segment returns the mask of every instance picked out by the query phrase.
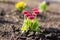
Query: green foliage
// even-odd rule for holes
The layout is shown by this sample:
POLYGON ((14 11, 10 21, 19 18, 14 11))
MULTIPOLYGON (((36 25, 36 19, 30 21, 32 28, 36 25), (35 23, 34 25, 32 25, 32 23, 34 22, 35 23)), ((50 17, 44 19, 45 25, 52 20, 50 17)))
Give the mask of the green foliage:
POLYGON ((22 33, 27 31, 28 27, 30 31, 37 31, 35 32, 40 33, 40 29, 39 29, 37 20, 25 20, 23 25, 21 29, 22 33))
POLYGON ((26 9, 26 6, 19 8, 18 11, 21 12, 26 9))
POLYGON ((24 20, 24 23, 21 29, 22 33, 26 31, 27 31, 28 27, 29 27, 28 20, 24 20))
POLYGON ((41 12, 45 12, 47 7, 47 5, 45 1, 43 2, 39 5, 39 9, 41 12))
POLYGON ((29 25, 30 29, 30 30, 34 30, 35 31, 38 26, 38 24, 36 20, 30 22, 30 27, 29 25))
POLYGON ((32 22, 31 20, 29 27, 31 32, 32 31, 37 31, 35 32, 40 33, 40 29, 39 29, 37 20, 33 20, 32 22))

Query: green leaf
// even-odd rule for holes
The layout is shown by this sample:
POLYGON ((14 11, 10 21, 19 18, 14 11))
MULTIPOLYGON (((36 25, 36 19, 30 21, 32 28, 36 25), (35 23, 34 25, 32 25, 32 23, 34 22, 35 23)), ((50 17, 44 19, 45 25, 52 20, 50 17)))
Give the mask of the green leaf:
POLYGON ((29 26, 31 31, 36 31, 37 26, 38 28, 38 23, 35 19, 33 22, 30 22, 30 26, 29 26))
POLYGON ((21 13, 24 9, 24 7, 22 7, 18 9, 21 13))
POLYGON ((29 20, 25 20, 25 21, 21 29, 22 32, 24 32, 29 28, 28 21, 29 20))
POLYGON ((46 11, 47 5, 46 3, 41 3, 39 6, 39 10, 43 12, 46 11))

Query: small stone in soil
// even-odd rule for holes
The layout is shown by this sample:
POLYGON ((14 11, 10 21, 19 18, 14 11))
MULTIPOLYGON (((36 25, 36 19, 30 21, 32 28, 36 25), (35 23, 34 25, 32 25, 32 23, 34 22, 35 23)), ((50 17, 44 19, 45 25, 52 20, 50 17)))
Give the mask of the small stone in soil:
POLYGON ((18 29, 20 28, 16 29, 16 28, 13 24, 12 28, 14 33, 17 32, 21 31, 18 29))
POLYGON ((4 31, 6 32, 2 32, 2 37, 8 37, 12 34, 11 33, 4 31))
POLYGON ((30 32, 29 36, 28 34, 27 36, 30 37, 34 34, 34 32, 30 32))
POLYGON ((43 33, 40 38, 41 40, 45 39, 45 35, 43 33))
POLYGON ((26 40, 26 39, 25 35, 21 35, 23 36, 19 36, 17 39, 17 40, 21 39, 22 40, 26 40))
POLYGON ((5 14, 4 10, 3 9, 0 13, 1 16, 4 16, 5 14))

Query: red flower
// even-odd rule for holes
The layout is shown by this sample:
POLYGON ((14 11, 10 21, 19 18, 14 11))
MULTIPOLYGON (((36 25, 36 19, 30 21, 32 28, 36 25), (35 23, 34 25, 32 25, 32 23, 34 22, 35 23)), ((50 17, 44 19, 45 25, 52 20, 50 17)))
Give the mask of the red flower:
POLYGON ((35 16, 36 15, 33 11, 32 15, 35 16))
POLYGON ((38 11, 38 9, 36 8, 31 9, 34 11, 38 11))
POLYGON ((34 16, 30 15, 32 16, 28 16, 28 19, 32 20, 33 18, 34 20, 34 16))
POLYGON ((39 11, 34 11, 35 14, 39 14, 39 11))
POLYGON ((39 11, 35 11, 31 14, 35 16, 36 15, 40 13, 39 11))
POLYGON ((32 15, 28 13, 24 15, 27 16, 27 17, 32 15))
POLYGON ((22 13, 25 14, 29 13, 28 12, 24 10, 22 13))

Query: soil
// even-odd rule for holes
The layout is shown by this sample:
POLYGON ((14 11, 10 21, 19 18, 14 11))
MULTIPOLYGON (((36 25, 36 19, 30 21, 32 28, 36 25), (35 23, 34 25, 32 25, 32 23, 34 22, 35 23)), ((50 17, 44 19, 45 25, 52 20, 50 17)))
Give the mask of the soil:
MULTIPOLYGON (((11 2, 0 2, 0 4, 1 6, 0 6, 0 40, 60 40, 60 4, 57 3, 50 3, 50 5, 48 6, 48 8, 47 8, 47 12, 44 13, 41 13, 42 14, 37 16, 37 19, 39 23, 39 27, 41 29, 41 34, 36 34, 36 32, 29 32, 29 31, 26 33, 23 34, 20 32, 19 28, 21 28, 23 23, 23 16, 22 13, 20 13, 20 12, 16 11, 16 8, 14 7, 14 4, 19 1, 19 0, 16 1, 16 0, 11 0, 11 2)), ((36 0, 31 2, 31 1, 25 1, 26 3, 28 3, 28 7, 27 9, 29 12, 31 12, 31 10, 33 7, 37 7, 37 5, 39 1, 37 1, 36 0), (31 5, 32 2, 34 5, 31 5), (29 2, 30 2, 30 3, 29 2), (29 9, 29 10, 28 9, 29 9)))

